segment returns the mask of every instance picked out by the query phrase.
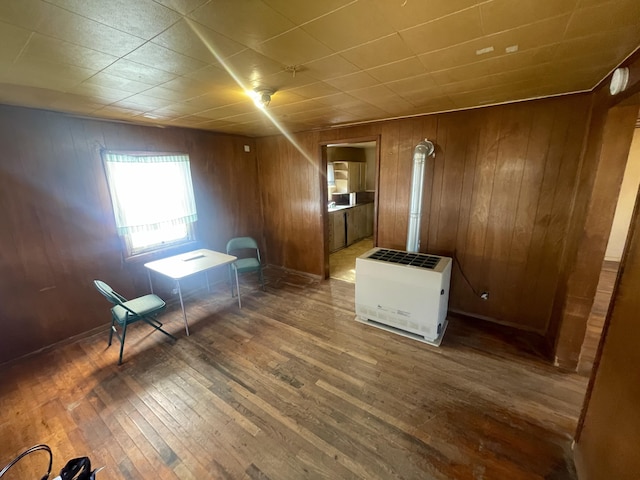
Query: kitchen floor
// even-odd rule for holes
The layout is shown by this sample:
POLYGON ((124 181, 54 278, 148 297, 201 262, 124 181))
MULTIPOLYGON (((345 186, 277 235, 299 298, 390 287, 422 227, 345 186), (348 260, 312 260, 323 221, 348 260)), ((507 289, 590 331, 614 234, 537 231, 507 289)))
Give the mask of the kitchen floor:
POLYGON ((619 262, 605 261, 602 267, 599 281, 594 301, 587 324, 587 329, 579 358, 578 373, 585 376, 589 376, 593 367, 605 320, 609 307, 619 267, 619 262))
POLYGON ((330 277, 352 283, 355 283, 355 266, 356 258, 373 248, 373 237, 368 237, 334 253, 330 254, 330 277))

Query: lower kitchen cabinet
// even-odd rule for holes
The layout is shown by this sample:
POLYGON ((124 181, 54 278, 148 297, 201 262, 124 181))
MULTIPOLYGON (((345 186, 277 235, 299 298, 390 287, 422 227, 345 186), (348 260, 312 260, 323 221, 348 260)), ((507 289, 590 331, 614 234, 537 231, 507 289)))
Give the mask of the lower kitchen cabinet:
POLYGON ((346 231, 345 218, 346 210, 338 210, 340 211, 329 212, 329 247, 331 253, 346 246, 346 231))
POLYGON ((356 242, 373 234, 374 203, 368 203, 367 204, 359 205, 342 210, 329 212, 329 241, 330 253, 356 242))
POLYGON ((364 205, 366 214, 365 227, 365 233, 364 238, 369 237, 373 235, 374 227, 374 203, 368 203, 364 205))

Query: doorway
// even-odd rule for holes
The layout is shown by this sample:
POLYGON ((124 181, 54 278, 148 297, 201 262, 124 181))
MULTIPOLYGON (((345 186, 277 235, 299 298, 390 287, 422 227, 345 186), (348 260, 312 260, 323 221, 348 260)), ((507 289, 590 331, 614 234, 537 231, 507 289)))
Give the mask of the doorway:
POLYGON ((580 353, 577 371, 582 375, 589 376, 593 367, 601 337, 605 320, 609 307, 623 252, 629 229, 637 194, 640 184, 640 118, 639 116, 634 133, 621 186, 612 226, 593 304, 588 318, 586 330, 580 353))
POLYGON ((372 248, 376 243, 376 231, 377 171, 379 160, 378 138, 330 143, 322 146, 322 153, 326 166, 327 215, 329 220, 326 222, 327 256, 328 277, 355 283, 355 264, 356 258, 372 248))

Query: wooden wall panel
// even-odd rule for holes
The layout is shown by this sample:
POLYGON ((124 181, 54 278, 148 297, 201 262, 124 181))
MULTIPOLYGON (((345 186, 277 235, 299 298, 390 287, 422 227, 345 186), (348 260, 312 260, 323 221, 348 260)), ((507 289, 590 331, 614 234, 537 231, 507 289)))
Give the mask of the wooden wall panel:
POLYGON ((638 478, 640 463, 637 447, 640 441, 640 416, 637 411, 640 400, 640 384, 638 377, 640 326, 638 315, 640 307, 640 206, 637 201, 632 219, 626 253, 623 257, 618 286, 614 292, 610 311, 605 324, 598 362, 594 370, 587 396, 574 451, 578 473, 583 480, 615 479, 620 480, 633 480, 638 478))
POLYGON ((567 268, 562 275, 562 286, 557 297, 548 337, 554 348, 556 363, 565 368, 573 370, 577 366, 586 328, 586 321, 592 306, 609 236, 638 112, 638 105, 615 107, 607 111, 600 108, 595 109, 587 151, 583 168, 579 179, 577 196, 580 200, 574 213, 573 224, 567 243, 566 262, 567 268))
POLYGON ((402 244, 398 243, 398 237, 395 233, 396 201, 397 195, 397 183, 398 177, 397 166, 399 154, 397 146, 399 142, 400 134, 400 122, 391 122, 383 125, 381 129, 381 139, 379 168, 378 203, 377 207, 378 211, 378 241, 379 245, 384 245, 389 248, 403 248, 402 244), (383 224, 385 227, 381 228, 383 224))
POLYGON ((190 157, 199 217, 198 228, 199 239, 204 246, 222 251, 231 235, 252 235, 261 241, 263 231, 254 139, 183 129, 163 129, 80 119, 55 113, 1 106, 0 111, 0 202, 2 225, 0 238, 0 363, 109 322, 108 305, 92 286, 92 279, 101 278, 128 296, 148 292, 146 274, 140 263, 123 263, 100 154, 100 148, 188 152, 190 157), (251 145, 251 153, 243 152, 244 144, 251 145))
POLYGON ((547 341, 558 365, 571 370, 576 368, 586 329, 587 319, 592 306, 602 262, 604 258, 632 137, 633 128, 637 118, 640 90, 640 52, 636 53, 624 62, 631 72, 626 90, 614 97, 609 94, 610 77, 605 78, 594 91, 588 135, 585 140, 583 162, 579 172, 571 224, 565 246, 563 268, 559 273, 559 285, 556 291, 550 325, 547 331, 547 341))
POLYGON ((12 298, 1 307, 2 321, 13 324, 3 342, 0 362, 102 324, 104 307, 89 283, 99 276, 132 295, 146 290, 146 277, 140 266, 122 263, 99 152, 99 148, 186 151, 190 154, 199 213, 199 234, 204 245, 221 250, 230 236, 248 234, 260 239, 266 262, 318 275, 324 275, 326 209, 323 198, 320 142, 380 137, 380 155, 377 216, 379 246, 405 248, 413 148, 420 139, 428 138, 436 143, 437 157, 428 167, 420 250, 457 256, 474 288, 491 292, 489 302, 477 298, 454 266, 450 308, 538 332, 546 332, 561 265, 591 96, 580 95, 512 105, 295 134, 298 149, 282 136, 251 139, 183 129, 162 129, 80 119, 49 113, 6 107, 0 108, 0 135, 3 145, 0 197, 7 227, 0 236, 1 299, 12 298), (75 308, 96 313, 88 316, 78 315, 75 308), (245 143, 251 147, 250 154, 243 151, 245 143))
MULTIPOLYGON (((377 213, 378 217, 378 246, 405 249, 413 150, 420 139, 428 138, 436 144, 436 159, 427 167, 420 251, 457 256, 469 280, 477 291, 490 291, 489 301, 479 300, 454 266, 450 304, 451 309, 542 333, 546 332, 554 299, 579 168, 590 103, 588 94, 490 108, 405 119, 296 135, 307 146, 314 162, 321 162, 313 141, 339 141, 360 136, 380 136, 380 157, 377 213)), ((265 208, 265 231, 272 231, 265 243, 271 255, 286 243, 291 254, 283 263, 284 251, 270 258, 274 263, 320 275, 324 273, 322 196, 313 192, 319 182, 307 176, 313 172, 300 162, 301 154, 294 152, 291 158, 283 148, 288 142, 283 136, 257 139, 258 153, 265 208), (280 187, 286 170, 294 185, 303 179, 314 187, 293 197, 307 206, 307 217, 300 217, 294 206, 277 197, 288 193, 280 187), (279 226, 288 220, 294 223, 283 231, 279 226)))
POLYGON ((256 140, 259 153, 259 166, 264 216, 269 220, 265 223, 264 232, 267 247, 266 252, 266 262, 314 274, 320 275, 323 267, 324 227, 321 205, 321 169, 319 137, 315 134, 295 135, 294 140, 299 149, 283 137, 267 137, 256 140))

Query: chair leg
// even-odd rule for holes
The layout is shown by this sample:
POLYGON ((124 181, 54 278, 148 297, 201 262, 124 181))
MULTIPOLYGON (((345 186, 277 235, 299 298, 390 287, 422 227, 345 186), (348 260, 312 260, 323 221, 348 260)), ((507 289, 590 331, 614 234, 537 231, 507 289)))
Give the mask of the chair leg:
POLYGON ((108 344, 108 347, 111 346, 112 342, 113 335, 115 327, 115 320, 112 315, 112 320, 110 328, 110 332, 108 344))
POLYGON ((118 365, 121 365, 122 363, 123 352, 125 341, 126 334, 127 324, 128 323, 124 322, 122 335, 121 340, 121 345, 120 349, 118 365))
POLYGON ((233 268, 232 265, 229 265, 228 270, 229 283, 231 290, 232 297, 234 297, 234 285, 232 271, 233 268))
POLYGON ((266 292, 264 280, 264 276, 262 266, 260 266, 259 273, 260 281, 262 286, 262 290, 266 292))
POLYGON ((231 277, 230 275, 231 281, 231 286, 232 294, 232 298, 236 296, 236 291, 235 293, 236 288, 235 281, 234 281, 236 277, 235 278, 236 273, 234 269, 235 269, 235 267, 231 267, 233 271, 231 277))
POLYGON ((177 338, 162 328, 163 324, 156 319, 156 318, 151 317, 149 318, 143 318, 142 320, 144 321, 156 330, 157 330, 174 340, 177 340, 177 338))

